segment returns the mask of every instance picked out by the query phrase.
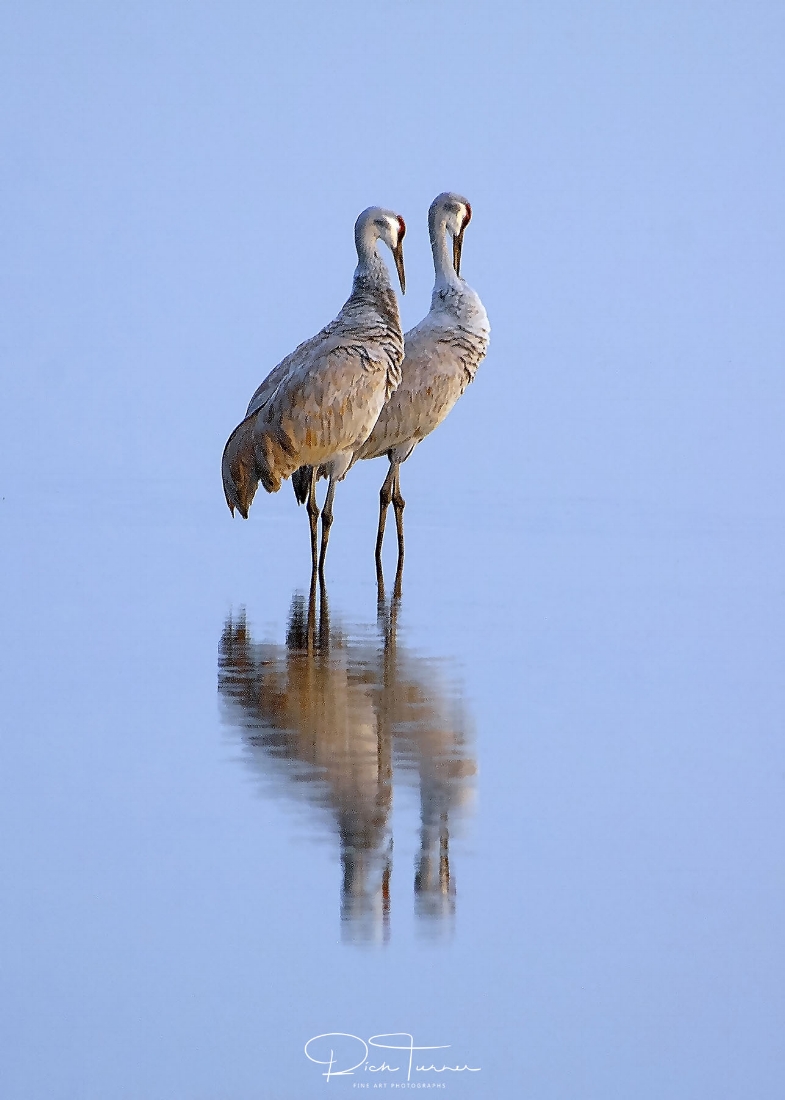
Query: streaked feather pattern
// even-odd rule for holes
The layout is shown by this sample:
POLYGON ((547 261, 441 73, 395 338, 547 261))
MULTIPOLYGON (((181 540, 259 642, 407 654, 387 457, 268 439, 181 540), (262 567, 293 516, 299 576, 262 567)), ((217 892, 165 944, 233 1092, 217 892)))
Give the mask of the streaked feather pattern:
POLYGON ((403 236, 403 221, 395 215, 372 208, 359 217, 356 228, 358 262, 351 295, 336 318, 311 339, 304 342, 272 370, 252 396, 246 416, 230 436, 223 453, 222 470, 225 495, 230 509, 246 517, 259 481, 268 492, 277 492, 282 481, 303 465, 323 465, 337 481, 346 473, 357 449, 370 434, 384 403, 399 383, 403 344, 397 300, 385 265, 376 251, 376 242, 382 234, 373 227, 382 223, 375 215, 395 220, 395 232, 403 236))

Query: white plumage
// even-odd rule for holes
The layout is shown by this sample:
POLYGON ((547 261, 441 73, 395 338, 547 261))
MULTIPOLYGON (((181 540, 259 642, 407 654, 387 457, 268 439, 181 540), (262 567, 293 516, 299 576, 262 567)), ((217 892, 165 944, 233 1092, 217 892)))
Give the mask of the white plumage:
MULTIPOLYGON (((276 366, 253 395, 245 417, 228 439, 222 459, 223 485, 228 506, 246 518, 259 481, 269 493, 278 491, 282 480, 304 465, 322 469, 331 479, 322 515, 322 540, 319 568, 323 567, 332 516, 332 503, 336 482, 342 479, 378 418, 383 405, 399 383, 403 343, 397 300, 385 265, 376 249, 380 239, 393 251, 402 291, 404 287, 402 244, 406 224, 399 215, 373 206, 359 216, 354 229, 358 260, 351 295, 335 319, 276 366)), ((314 475, 308 497, 313 562, 316 567, 316 523, 319 513, 316 503, 314 475)))

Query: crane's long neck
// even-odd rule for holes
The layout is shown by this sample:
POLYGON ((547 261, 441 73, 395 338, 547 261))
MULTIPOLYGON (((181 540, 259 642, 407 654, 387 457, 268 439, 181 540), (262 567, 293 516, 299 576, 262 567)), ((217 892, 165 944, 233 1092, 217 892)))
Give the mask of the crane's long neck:
POLYGON ((351 295, 344 307, 344 311, 353 312, 357 310, 361 311, 370 306, 381 313, 389 323, 396 327, 400 327, 400 323, 397 299, 391 284, 388 268, 378 253, 377 248, 378 238, 371 225, 365 225, 356 235, 358 262, 354 275, 351 295))
POLYGON ((389 274, 386 265, 377 252, 378 236, 375 227, 370 220, 358 226, 355 233, 355 240, 358 259, 358 263, 355 272, 355 283, 360 276, 364 282, 378 284, 380 288, 385 289, 390 287, 389 274))
POLYGON ((435 273, 435 291, 448 288, 460 288, 461 280, 457 275, 448 249, 446 223, 445 218, 437 213, 429 219, 429 229, 435 273))

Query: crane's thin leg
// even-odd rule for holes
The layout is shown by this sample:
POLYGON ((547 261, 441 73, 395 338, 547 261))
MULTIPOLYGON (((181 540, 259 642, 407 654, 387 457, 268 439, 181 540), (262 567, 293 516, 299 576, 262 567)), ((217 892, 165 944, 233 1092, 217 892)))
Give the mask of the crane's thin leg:
POLYGON ((391 460, 389 470, 380 491, 380 510, 375 553, 377 577, 377 583, 383 590, 384 583, 382 565, 382 550, 387 510, 392 499, 392 491, 397 467, 391 460))
POLYGON ((319 510, 316 497, 316 488, 318 473, 318 467, 314 466, 312 470, 310 488, 306 508, 309 520, 311 536, 312 564, 312 571, 314 583, 317 569, 317 526, 319 514, 319 510))
POLYGON ((394 655, 397 645, 397 624, 398 614, 400 607, 400 593, 391 600, 388 621, 387 635, 385 641, 386 646, 394 655))
POLYGON ((316 593, 317 575, 314 567, 311 574, 307 622, 306 645, 307 651, 309 655, 313 655, 315 644, 316 602, 316 593))
POLYGON ((380 569, 377 569, 377 623, 381 631, 384 630, 386 621, 387 613, 386 597, 383 573, 380 569))
POLYGON ((324 576, 320 576, 319 582, 320 598, 319 637, 319 649, 324 652, 329 651, 330 629, 329 607, 327 592, 324 576))
POLYGON ((324 582, 324 565, 329 536, 329 532, 333 521, 333 516, 332 507, 336 484, 336 480, 334 476, 330 475, 328 491, 322 511, 322 528, 321 549, 318 566, 320 580, 324 582))
POLYGON ((401 494, 399 481, 400 475, 400 468, 397 463, 394 468, 395 472, 392 493, 392 501, 395 514, 398 543, 398 558, 393 596, 399 600, 401 595, 404 555, 404 536, 403 515, 405 501, 401 494))
POLYGON ((402 595, 403 560, 403 556, 399 556, 396 569, 396 572, 393 589, 393 600, 397 602, 401 599, 402 595))

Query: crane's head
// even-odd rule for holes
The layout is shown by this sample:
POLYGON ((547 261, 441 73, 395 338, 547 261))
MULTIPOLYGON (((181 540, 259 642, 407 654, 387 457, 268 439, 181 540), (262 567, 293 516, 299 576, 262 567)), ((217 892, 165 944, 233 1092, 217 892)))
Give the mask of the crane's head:
POLYGON ((377 207, 370 207, 360 214, 355 225, 355 239, 359 256, 363 257, 364 251, 375 250, 376 242, 380 240, 390 248, 394 259, 402 292, 405 293, 405 276, 402 244, 406 229, 403 217, 391 211, 377 207))
POLYGON ((460 276, 460 268, 463 239, 463 234, 472 217, 472 210, 469 201, 457 193, 446 192, 437 196, 433 201, 429 210, 429 224, 432 240, 437 233, 447 231, 451 235, 453 243, 453 262, 456 274, 460 276))

